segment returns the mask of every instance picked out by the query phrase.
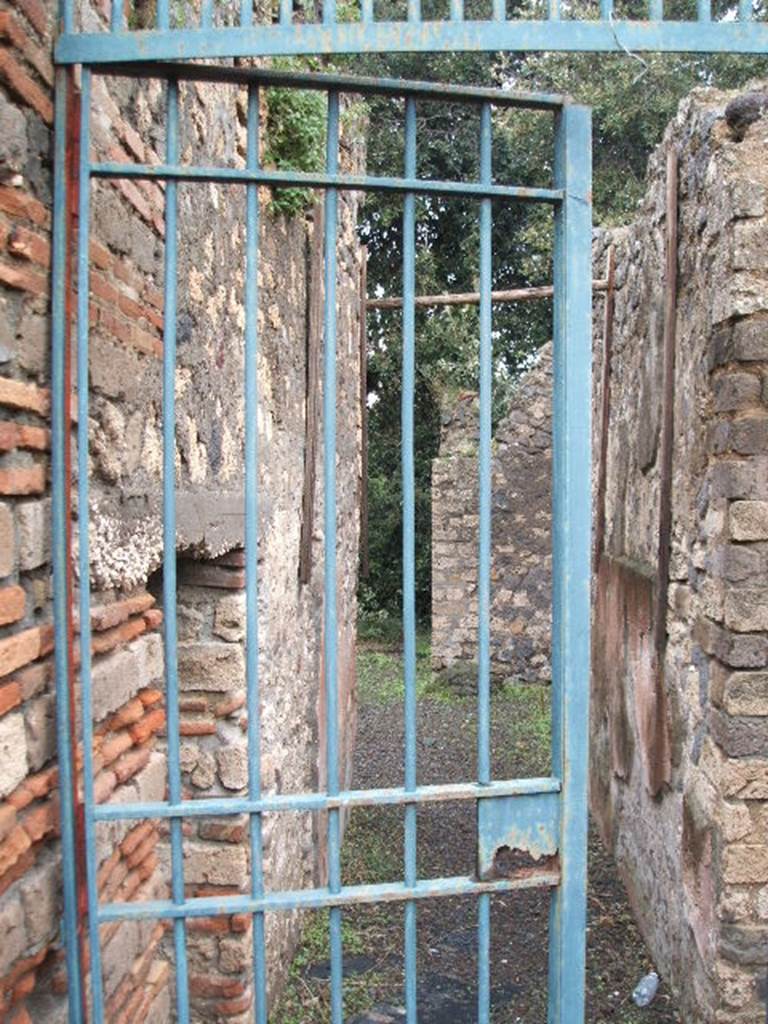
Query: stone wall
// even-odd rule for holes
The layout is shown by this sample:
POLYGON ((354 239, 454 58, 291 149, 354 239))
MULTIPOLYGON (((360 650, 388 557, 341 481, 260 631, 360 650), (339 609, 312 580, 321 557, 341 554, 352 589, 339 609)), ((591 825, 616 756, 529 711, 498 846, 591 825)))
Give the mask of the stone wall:
MULTIPOLYGON (((520 380, 506 414, 495 431, 492 464, 491 671, 499 679, 512 678, 527 681, 548 681, 551 677, 550 651, 551 607, 550 481, 551 473, 551 345, 541 350, 536 365, 520 380)), ((435 671, 477 659, 477 563, 478 481, 477 458, 479 428, 477 396, 468 392, 443 411, 440 450, 432 472, 432 661, 435 671)))
MULTIPOLYGON (((0 949, 0 1017, 16 1023, 64 1020, 66 983, 59 930, 61 903, 51 612, 49 458, 50 363, 49 358, 53 10, 37 0, 0 4, 0 255, 0 527, 0 917, 6 938, 0 949)), ((90 332, 90 463, 96 800, 103 801, 164 800, 166 795, 165 678, 161 632, 161 380, 164 236, 162 188, 152 182, 95 182, 92 193, 90 332)), ((180 684, 182 707, 183 784, 186 797, 245 792, 243 522, 244 190, 205 184, 180 187, 176 466, 180 684)), ((262 198, 259 279, 259 633, 263 728, 262 786, 267 794, 323 787, 325 767, 322 626, 322 468, 317 404, 307 399, 323 387, 312 370, 320 342, 316 315, 322 280, 319 210, 290 220, 269 214, 267 191, 262 198)), ((359 291, 361 252, 356 239, 357 199, 345 193, 339 204, 339 680, 342 714, 342 777, 349 770, 354 730, 354 635, 360 457, 359 291)), ((129 922, 102 928, 106 1017, 112 1022, 173 1018, 173 956, 164 924, 129 922)), ((195 1019, 251 1020, 250 917, 235 915, 189 924, 190 988, 195 1019)), ((92 148, 98 159, 158 162, 164 150, 164 92, 159 84, 97 77, 93 84, 92 148)), ((98 880, 103 899, 153 899, 168 894, 168 836, 161 821, 106 824, 98 828, 98 880)), ((182 85, 179 93, 182 160, 241 167, 245 156, 244 92, 233 87, 182 85)), ((185 875, 188 895, 242 891, 248 880, 247 827, 237 816, 185 826, 185 875)), ((319 885, 325 872, 324 828, 319 816, 286 815, 265 821, 265 866, 270 886, 319 885)), ((269 966, 272 993, 279 989, 300 921, 271 915, 269 966)), ((357 139, 342 139, 342 167, 354 168, 362 157, 357 139)), ((107 2, 83 9, 84 20, 109 18, 107 2)))
MULTIPOLYGON (((613 246, 616 264, 612 351, 606 368, 603 351, 604 299, 595 301, 594 468, 597 538, 594 584, 591 799, 594 816, 624 878, 637 919, 659 970, 676 995, 682 1019, 703 1024, 764 1024, 768 954, 768 618, 765 580, 768 533, 768 418, 765 381, 768 369, 768 169, 764 120, 732 132, 723 114, 732 95, 699 90, 684 102, 649 165, 647 195, 632 226, 595 236, 595 277, 605 276, 608 246, 613 246), (678 210, 677 289, 666 315, 667 155, 672 146, 679 155, 679 185, 670 195, 678 210), (607 420, 602 405, 604 381, 610 389, 607 420)), ((475 440, 476 425, 466 423, 471 401, 465 398, 447 419, 446 444, 435 466, 435 482, 434 561, 439 570, 450 553, 446 540, 453 536, 464 546, 460 559, 447 561, 451 592, 436 573, 437 661, 473 657, 471 616, 466 613, 474 593, 475 504, 465 516, 452 504, 451 490, 473 470, 466 449, 457 461, 449 438, 461 428, 466 443, 475 440)), ((523 448, 499 482, 494 474, 494 586, 509 587, 508 605, 534 606, 518 552, 506 549, 504 489, 510 506, 528 486, 523 448)), ((548 501, 536 475, 520 503, 546 534, 548 501)), ((530 422, 515 409, 499 430, 499 441, 513 429, 533 436, 541 427, 540 410, 533 402, 530 422)), ((546 572, 538 580, 542 600, 549 597, 550 578, 546 572)), ((513 620, 507 618, 507 643, 514 649, 513 620)), ((505 454, 497 442, 494 472, 505 454)))

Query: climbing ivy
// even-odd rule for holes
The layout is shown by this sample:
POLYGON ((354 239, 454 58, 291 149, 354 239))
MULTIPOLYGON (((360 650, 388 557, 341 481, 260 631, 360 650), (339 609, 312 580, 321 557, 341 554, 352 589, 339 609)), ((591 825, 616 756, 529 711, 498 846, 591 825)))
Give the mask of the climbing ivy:
MULTIPOLYGON (((266 110, 264 163, 280 170, 291 170, 305 172, 318 172, 324 167, 326 134, 326 101, 324 92, 277 87, 269 87, 265 94, 266 110)), ((304 211, 312 201, 312 190, 308 188, 282 188, 274 190, 270 207, 271 213, 294 216, 304 211)), ((281 70, 317 70, 314 61, 276 60, 273 66, 281 70)))

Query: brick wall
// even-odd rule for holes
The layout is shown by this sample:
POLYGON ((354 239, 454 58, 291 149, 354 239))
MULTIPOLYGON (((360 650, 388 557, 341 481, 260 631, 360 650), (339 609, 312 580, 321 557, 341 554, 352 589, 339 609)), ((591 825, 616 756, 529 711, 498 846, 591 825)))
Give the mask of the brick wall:
MULTIPOLYGON (((66 981, 59 930, 61 904, 51 611, 49 457, 49 334, 53 11, 36 0, 0 4, 0 922, 0 1020, 64 1021, 66 981)), ((165 694, 160 596, 161 366, 163 317, 164 191, 155 182, 95 182, 92 191, 90 330, 90 462, 96 799, 101 802, 166 799, 165 694)), ((243 576, 243 370, 244 190, 206 185, 179 189, 179 250, 177 487, 184 795, 243 793, 245 763, 243 576)), ((322 496, 318 493, 322 462, 309 387, 318 329, 310 314, 322 279, 317 211, 290 221, 263 213, 260 243, 260 641, 265 739, 261 781, 266 793, 322 786, 324 775, 322 636, 322 496), (301 548, 302 507, 310 511, 301 548)), ((343 772, 348 770, 354 726, 354 631, 360 458, 357 199, 345 194, 339 205, 339 610, 343 772)), ((110 1022, 165 1021, 173 1017, 172 945, 161 922, 128 922, 101 929, 105 995, 110 1022)), ((190 982, 195 1019, 251 1020, 250 919, 236 915, 189 924, 190 982)), ((104 160, 158 162, 164 149, 164 93, 159 84, 97 77, 93 84, 92 151, 104 160)), ((161 821, 106 823, 98 828, 98 883, 104 900, 160 899, 168 893, 168 835, 161 821)), ((231 87, 184 85, 181 90, 182 159, 242 166, 244 156, 244 94, 231 87)), ((248 857, 244 820, 229 818, 185 826, 185 874, 189 893, 239 891, 247 884, 248 857)), ((295 815, 295 822, 265 825, 267 871, 275 886, 320 884, 324 873, 323 822, 295 815)), ((269 956, 271 992, 278 991, 301 921, 273 916, 269 956)), ((361 156, 358 142, 343 137, 342 166, 356 166, 361 156)), ((105 19, 110 5, 99 0, 82 16, 105 19)))

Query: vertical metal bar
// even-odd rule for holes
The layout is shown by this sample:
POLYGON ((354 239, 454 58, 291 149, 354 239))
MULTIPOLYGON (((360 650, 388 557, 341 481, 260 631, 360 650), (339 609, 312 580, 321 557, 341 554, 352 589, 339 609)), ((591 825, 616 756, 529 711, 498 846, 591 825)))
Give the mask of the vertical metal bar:
POLYGON ((89 420, 89 310, 90 166, 90 129, 91 73, 87 67, 82 70, 81 90, 77 279, 78 283, 77 308, 78 498, 78 518, 80 599, 79 603, 81 667, 84 818, 86 873, 92 1016, 95 1021, 103 1020, 104 1010, 99 929, 97 916, 99 899, 97 875, 98 870, 95 822, 93 818, 94 792, 92 684, 91 671, 91 614, 90 587, 88 425, 89 420))
POLYGON ((374 22, 374 7, 373 0, 362 0, 361 5, 361 18, 363 23, 374 22))
POLYGON ((70 33, 74 31, 74 19, 73 0, 59 0, 58 7, 58 13, 64 33, 70 33))
POLYGON ((112 32, 119 32, 123 31, 125 27, 124 6, 125 0, 112 0, 111 7, 111 15, 110 28, 112 32))
MULTIPOLYGON (((480 201, 480 251, 479 255, 480 325, 480 372, 479 393, 480 415, 479 466, 478 663, 478 782, 483 785, 491 782, 490 747, 490 571, 491 549, 491 447, 492 361, 492 202, 489 197, 480 201)), ((490 895, 479 896, 478 916, 478 1024, 488 1024, 490 1012, 490 895)), ((483 103, 481 110, 480 139, 480 180, 484 185, 492 182, 492 111, 490 103, 483 103)))
MULTIPOLYGON (((163 363, 163 583, 169 797, 171 804, 181 800, 180 742, 177 641, 176 576, 175 417, 175 380, 177 301, 177 182, 169 180, 166 184, 163 363)), ((173 921, 176 981, 177 1018, 181 1024, 188 1024, 189 1014, 185 919, 180 917, 173 921)), ((182 820, 173 817, 170 824, 171 850, 171 895, 174 903, 183 903, 184 896, 182 820)), ((169 79, 167 87, 166 163, 173 166, 178 162, 179 106, 177 80, 169 79)))
POLYGON ((280 0, 279 9, 279 20, 281 25, 289 25, 292 23, 293 13, 293 0, 280 0))
POLYGON ((240 0, 240 23, 241 27, 251 27, 253 20, 253 0, 240 0))
POLYGON ((739 11, 738 16, 740 21, 747 21, 752 20, 753 14, 753 5, 752 0, 739 0, 739 11))
POLYGON ((561 15, 560 4, 560 0, 548 0, 548 20, 560 20, 561 15))
MULTIPOLYGON (((404 199, 403 228, 403 313, 401 429, 403 509, 403 618, 404 654, 405 789, 415 791, 417 778, 416 727, 416 625, 415 602, 415 488, 414 443, 415 337, 415 193, 407 192, 404 199)), ((406 1015, 408 1024, 415 1024, 417 995, 417 930, 415 901, 409 899, 405 906, 405 989, 406 1015)), ((405 806, 405 844, 404 853, 405 885, 416 885, 417 869, 417 809, 414 803, 405 806)), ((417 173, 416 144, 416 104, 413 97, 407 97, 405 108, 405 178, 414 179, 417 173)))
POLYGON ((493 0, 493 19, 498 22, 502 22, 506 20, 506 0, 493 0))
POLYGON ((464 4, 463 0, 451 0, 450 7, 450 19, 453 21, 464 21, 464 4))
POLYGON ((552 770, 562 783, 560 839, 561 882, 551 901, 549 957, 549 1024, 582 1024, 584 1012, 586 897, 588 722, 589 679, 591 484, 591 117, 588 108, 566 105, 558 116, 555 149, 555 186, 564 190, 564 198, 556 213, 554 255, 554 331, 553 470, 553 623, 552 630, 553 674, 552 770))
POLYGON ((170 26, 169 4, 169 0, 157 0, 157 28, 160 30, 168 30, 170 26))
POLYGON ((664 13, 663 10, 663 0, 649 0, 648 7, 649 15, 649 20, 654 21, 659 21, 663 20, 664 13))
MULTIPOLYGON (((248 775, 249 795, 252 800, 261 799, 261 740, 258 613, 258 560, 259 526, 258 477, 259 468, 258 427, 258 263, 260 220, 258 185, 254 182, 246 185, 246 270, 245 293, 245 505, 246 615, 246 682, 248 725, 248 775)), ((256 1024, 267 1024, 267 987, 264 912, 257 912, 253 921, 253 956, 256 1024)), ((262 830, 261 814, 251 814, 250 819, 251 892, 254 898, 260 897, 264 890, 262 830)), ((247 168, 255 171, 259 165, 259 92, 257 86, 248 86, 247 134, 247 168)))
POLYGON ((408 0, 407 11, 407 20, 411 23, 419 23, 421 20, 421 0, 408 0))
POLYGON ((66 369, 67 208, 67 110, 68 70, 57 66, 55 81, 54 196, 52 234, 52 399, 51 420, 52 442, 52 533, 53 609, 55 644, 54 658, 56 682, 56 725, 59 765, 64 939, 68 984, 67 992, 69 1021, 73 1024, 82 1024, 84 1017, 84 995, 81 972, 83 967, 78 938, 77 858, 75 837, 74 764, 71 722, 69 644, 68 526, 67 489, 69 485, 66 454, 69 446, 68 405, 70 398, 66 369))
POLYGON ((613 0, 600 0, 600 15, 601 19, 610 21, 613 16, 613 0))
POLYGON ((201 5, 201 28, 206 29, 211 28, 213 24, 213 0, 202 0, 201 5))
MULTIPOLYGON (((337 512, 336 489, 336 305, 338 189, 328 187, 325 196, 324 244, 325 282, 324 332, 323 415, 324 533, 324 672, 326 690, 327 774, 327 793, 335 796, 339 791, 337 622, 337 512)), ((340 907, 330 909, 331 1011, 332 1024, 343 1024, 343 957, 340 907)), ((340 854, 340 812, 335 808, 328 811, 328 844, 329 888, 332 893, 340 892, 341 885, 340 854)), ((339 126, 339 93, 331 90, 328 95, 326 168, 328 175, 338 174, 339 126)))
POLYGON ((710 0, 697 0, 697 19, 702 22, 709 22, 711 19, 711 4, 710 0))
POLYGON ((323 0, 322 20, 324 25, 331 25, 336 23, 336 0, 323 0))

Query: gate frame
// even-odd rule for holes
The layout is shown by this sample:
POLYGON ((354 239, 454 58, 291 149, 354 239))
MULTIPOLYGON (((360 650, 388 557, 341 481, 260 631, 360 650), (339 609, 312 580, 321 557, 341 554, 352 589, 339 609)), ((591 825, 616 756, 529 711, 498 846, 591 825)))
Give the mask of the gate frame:
MULTIPOLYGON (((739 21, 711 22, 706 0, 698 0, 696 21, 664 22, 660 0, 650 0, 648 21, 614 21, 612 0, 601 0, 599 21, 561 20, 558 0, 550 0, 549 17, 541 21, 505 20, 503 0, 494 0, 492 20, 465 22, 462 0, 452 0, 450 21, 422 22, 418 0, 409 0, 407 22, 374 22, 372 0, 362 0, 362 23, 337 23, 334 0, 326 0, 322 25, 290 25, 290 0, 281 0, 279 25, 252 26, 249 0, 241 0, 241 27, 214 28, 212 0, 203 0, 203 24, 197 29, 169 29, 168 0, 158 0, 159 29, 139 32, 123 30, 121 0, 113 0, 111 32, 83 34, 74 29, 74 0, 61 0, 61 32, 55 50, 56 69, 52 320, 52 465, 55 658, 62 817, 64 916, 70 1021, 79 1024, 88 1018, 83 980, 82 902, 78 887, 80 814, 73 760, 71 617, 68 496, 69 392, 67 361, 70 228, 67 215, 68 131, 72 132, 74 65, 84 65, 83 90, 87 96, 91 64, 112 64, 112 71, 157 75, 160 60, 293 54, 452 50, 606 52, 612 51, 768 53, 768 23, 752 21, 751 0, 739 0, 739 21)), ((591 159, 590 112, 565 102, 557 118, 555 188, 562 191, 555 222, 553 465, 553 657, 552 779, 527 781, 549 787, 517 788, 516 794, 551 796, 559 803, 560 882, 551 901, 548 1024, 582 1024, 585 953, 591 502, 591 159)), ((488 616, 490 592, 490 198, 481 201, 481 290, 489 296, 481 305, 480 579, 479 732, 488 737, 488 616)), ((406 737, 406 781, 395 802, 406 806, 405 886, 415 887, 415 813, 424 789, 416 788, 414 734, 406 737)), ((412 578, 412 405, 403 400, 406 595, 412 578)), ((165 516, 166 672, 174 679, 174 600, 175 537, 165 516)), ((329 678, 333 676, 335 608, 331 502, 326 502, 326 658, 329 678)), ((332 869, 338 854, 340 809, 365 802, 364 794, 341 793, 329 770, 329 850, 332 869)), ((520 797, 492 783, 482 738, 478 752, 478 783, 471 796, 484 806, 520 797)), ((185 904, 181 871, 181 815, 171 813, 174 903, 185 904)), ((249 768, 250 798, 241 809, 250 810, 252 849, 259 849, 259 815, 254 806, 265 807, 252 757, 249 768)), ((406 702, 414 701, 413 605, 406 596, 406 702)), ((85 813, 87 903, 96 905, 93 829, 96 819, 85 813)), ((90 616, 88 586, 81 591, 83 686, 87 687, 90 616)), ((479 959, 489 951, 490 894, 479 892, 479 959)), ((80 287, 78 294, 79 322, 87 327, 78 337, 78 365, 87 367, 88 291, 80 287)), ((404 308, 404 382, 413 375, 413 320, 404 308)), ((256 519, 246 518, 247 578, 256 581, 256 519)), ((415 901, 409 897, 406 904, 406 963, 414 963, 415 901)), ((257 909, 260 865, 252 867, 252 898, 240 901, 263 930, 263 913, 257 909)), ((264 963, 255 953, 256 1020, 266 1020, 263 992, 264 963)), ((88 226, 88 170, 80 163, 80 226, 88 226)), ((340 904, 331 903, 332 960, 340 956, 340 904)), ((308 176, 324 187, 332 210, 337 190, 332 181, 337 169, 329 164, 326 175, 308 176)), ((183 973, 184 916, 173 917, 178 969, 183 973)), ((405 998, 409 1016, 415 1021, 415 972, 406 970, 405 998)), ((249 224, 258 225, 257 186, 247 185, 249 224)), ((92 948, 98 949, 99 923, 118 918, 96 914, 88 921, 92 948)), ((87 424, 88 394, 87 386, 78 388, 78 421, 87 424)), ((404 265, 404 303, 413 297, 413 265, 404 265)), ((332 984, 334 1020, 341 1020, 340 975, 332 984)), ((487 973, 479 979, 479 1021, 490 990, 487 973)), ((78 261, 80 280, 88 280, 88 251, 81 244, 78 261)), ((246 402, 255 408, 256 380, 246 375, 246 402)), ((79 445, 80 475, 87 489, 87 448, 79 445)), ((173 472, 172 435, 166 431, 166 471, 173 472)), ((180 790, 171 771, 170 803, 181 807, 180 790)), ((257 645, 248 644, 249 679, 254 679, 257 645)), ((92 801, 92 774, 85 759, 86 804, 92 801)), ((87 103, 83 103, 80 135, 87 150, 87 103)), ((249 715, 249 750, 258 750, 258 735, 249 715)), ((248 588, 248 619, 255 622, 255 590, 248 588)), ((173 349, 173 326, 167 317, 164 351, 173 349)), ((246 500, 256 507, 253 476, 246 480, 246 500)), ((415 149, 406 146, 406 177, 415 165, 415 149)), ((414 192, 406 190, 405 225, 410 222, 414 192)), ((246 439, 246 460, 256 457, 257 438, 246 439)), ((80 576, 88 567, 87 542, 80 549, 80 576)), ((335 414, 329 388, 324 390, 326 416, 335 414)), ((249 131, 248 169, 258 166, 249 131)), ((256 255, 252 236, 245 256, 251 268, 256 255)), ((254 127, 258 109, 249 101, 249 129, 254 127)), ((326 345, 326 380, 332 377, 330 346, 326 345)), ((222 69, 195 69, 220 81, 222 69)), ((327 891, 331 897, 341 884, 332 874, 327 891)), ((326 296, 334 288, 326 260, 326 296)), ((167 162, 176 161, 172 131, 167 162)), ((156 815, 159 804, 143 808, 146 817, 156 815)), ((382 791, 372 791, 383 804, 392 800, 382 791)), ((169 707, 169 748, 175 715, 169 707)), ((332 483, 333 467, 326 465, 326 486, 332 483)), ((406 136, 413 116, 407 103, 406 136)), ((332 239, 326 215, 326 248, 332 239)), ((166 357, 165 385, 172 384, 166 357)), ((357 81, 338 78, 337 88, 357 81)), ((329 769, 334 744, 329 733, 329 769)), ((245 302, 256 302, 254 287, 245 302)))

